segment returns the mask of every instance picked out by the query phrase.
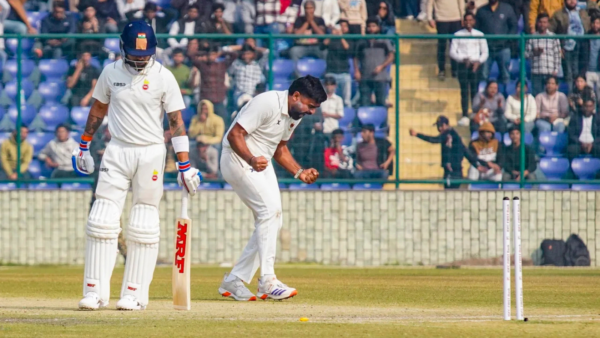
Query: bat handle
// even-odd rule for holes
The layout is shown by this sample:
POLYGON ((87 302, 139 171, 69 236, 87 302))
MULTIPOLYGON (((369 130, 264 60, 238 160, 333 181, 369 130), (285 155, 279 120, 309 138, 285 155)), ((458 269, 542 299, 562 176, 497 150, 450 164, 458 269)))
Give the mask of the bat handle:
POLYGON ((182 188, 181 205, 181 218, 185 219, 189 219, 188 214, 188 199, 189 195, 185 187, 182 188))

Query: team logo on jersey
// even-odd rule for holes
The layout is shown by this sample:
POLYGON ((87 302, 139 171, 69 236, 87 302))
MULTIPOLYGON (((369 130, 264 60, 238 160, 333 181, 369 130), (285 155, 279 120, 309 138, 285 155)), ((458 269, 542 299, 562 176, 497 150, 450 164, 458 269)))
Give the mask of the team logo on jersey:
POLYGON ((294 127, 295 124, 293 123, 290 124, 290 129, 294 127))
POLYGON ((158 173, 155 169, 153 172, 152 180, 155 181, 157 181, 158 177, 158 173))
POLYGON ((136 50, 146 50, 147 48, 147 43, 146 34, 144 33, 138 33, 136 40, 136 50))
POLYGON ((142 85, 143 90, 148 90, 149 88, 149 82, 146 78, 143 83, 143 87, 142 85))

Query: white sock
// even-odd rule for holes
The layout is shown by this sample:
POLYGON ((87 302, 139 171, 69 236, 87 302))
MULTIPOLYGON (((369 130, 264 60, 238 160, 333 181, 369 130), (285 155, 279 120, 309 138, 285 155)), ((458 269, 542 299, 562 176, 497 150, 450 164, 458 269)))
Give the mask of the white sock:
POLYGON ((227 282, 233 282, 237 280, 239 280, 239 276, 238 278, 237 276, 230 273, 225 279, 224 281, 227 282))

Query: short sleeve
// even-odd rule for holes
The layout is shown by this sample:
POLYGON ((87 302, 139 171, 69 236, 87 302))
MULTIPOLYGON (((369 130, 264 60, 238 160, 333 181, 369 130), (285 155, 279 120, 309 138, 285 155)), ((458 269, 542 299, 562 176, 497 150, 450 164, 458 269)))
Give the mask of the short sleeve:
POLYGON ((92 76, 92 80, 97 79, 98 79, 101 73, 102 72, 98 69, 94 67, 92 67, 93 69, 92 76))
POLYGON ((245 105, 236 117, 235 123, 240 124, 248 134, 251 134, 259 128, 273 113, 276 108, 274 107, 271 93, 266 93, 257 96, 245 105))
POLYGON ((283 136, 282 137, 282 141, 288 141, 291 137, 294 131, 301 122, 303 120, 302 119, 292 122, 292 125, 284 130, 283 136))
POLYGON ((302 17, 298 17, 295 21, 293 26, 295 29, 299 28, 306 22, 304 18, 302 17))
POLYGON ((102 103, 107 104, 110 102, 110 87, 108 77, 106 74, 106 71, 102 71, 94 88, 94 91, 92 97, 102 103))
POLYGON ((164 74, 162 77, 164 82, 163 83, 164 92, 163 94, 162 101, 164 110, 168 113, 184 110, 186 108, 180 88, 175 78, 172 73, 165 68, 163 70, 164 74))

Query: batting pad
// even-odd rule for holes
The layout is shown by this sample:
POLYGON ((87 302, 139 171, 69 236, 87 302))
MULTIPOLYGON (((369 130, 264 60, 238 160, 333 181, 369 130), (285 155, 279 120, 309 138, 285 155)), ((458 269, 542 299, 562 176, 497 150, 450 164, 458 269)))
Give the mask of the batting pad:
POLYGON ((123 283, 121 293, 121 299, 126 295, 133 295, 142 306, 146 306, 148 302, 149 287, 152 280, 158 254, 158 247, 160 233, 158 209, 154 206, 138 204, 134 206, 131 211, 130 222, 126 235, 127 239, 128 255, 126 262, 123 283))
POLYGON ((118 236, 120 232, 119 209, 114 202, 104 199, 99 199, 94 202, 89 215, 86 232, 87 236, 83 290, 84 297, 88 292, 93 292, 97 294, 103 302, 108 303, 110 296, 110 281, 114 267, 118 250, 117 246, 118 236))

